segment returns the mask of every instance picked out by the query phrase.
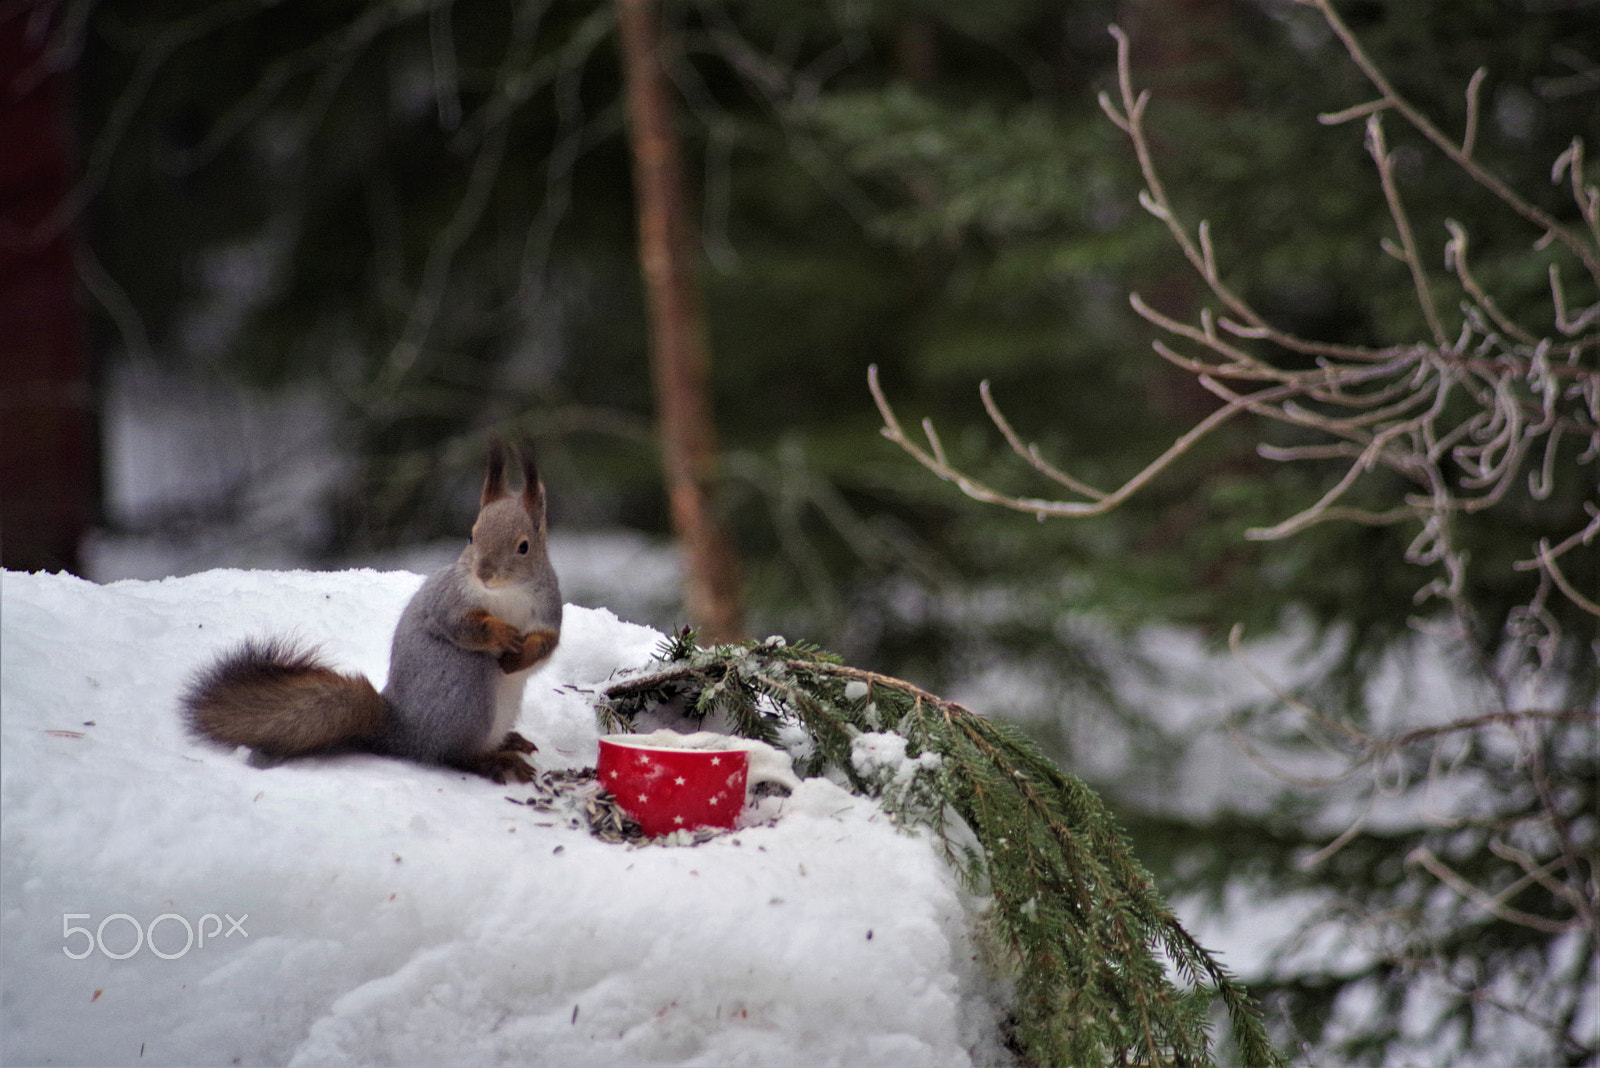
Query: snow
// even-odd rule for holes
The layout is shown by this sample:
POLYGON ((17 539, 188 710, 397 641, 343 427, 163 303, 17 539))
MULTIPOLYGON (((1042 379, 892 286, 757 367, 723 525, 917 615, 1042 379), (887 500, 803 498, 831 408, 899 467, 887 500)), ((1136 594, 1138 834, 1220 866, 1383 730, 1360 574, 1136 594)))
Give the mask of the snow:
MULTIPOLYGON (((693 848, 606 845, 564 817, 507 802, 528 792, 440 768, 363 755, 308 759, 263 770, 184 736, 175 697, 192 671, 245 635, 289 634, 319 645, 329 661, 384 681, 390 629, 421 577, 404 572, 258 572, 223 570, 154 582, 91 583, 70 577, 5 573, 0 581, 0 935, 0 1061, 9 1064, 169 1064, 958 1065, 999 1060, 996 999, 971 936, 983 904, 966 896, 927 838, 897 830, 877 805, 818 778, 754 805, 741 829, 693 848)), ((598 609, 571 605, 558 652, 528 686, 519 731, 537 743, 546 769, 592 765, 598 736, 586 689, 649 660, 662 635, 598 609)))
POLYGON ((936 753, 926 752, 914 758, 907 755, 907 741, 903 736, 892 733, 869 732, 852 739, 851 761, 858 774, 867 779, 886 779, 904 789, 919 775, 935 774, 941 766, 942 758, 936 753))
POLYGON ((747 783, 751 786, 760 783, 776 783, 791 791, 800 788, 801 780, 794 775, 792 759, 788 753, 758 740, 705 731, 685 733, 667 729, 631 735, 623 739, 624 743, 644 748, 667 748, 730 751, 745 751, 747 760, 747 783))

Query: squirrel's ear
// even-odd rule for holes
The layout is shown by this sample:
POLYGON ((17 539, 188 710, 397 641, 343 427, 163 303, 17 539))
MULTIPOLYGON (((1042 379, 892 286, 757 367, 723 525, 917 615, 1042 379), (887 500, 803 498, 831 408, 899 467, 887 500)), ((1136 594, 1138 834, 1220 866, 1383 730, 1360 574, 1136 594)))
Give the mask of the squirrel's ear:
POLYGON ((480 508, 486 505, 505 496, 504 474, 505 462, 505 449, 503 443, 497 438, 491 438, 489 444, 486 475, 480 500, 480 508))
POLYGON ((545 507, 544 490, 531 449, 519 452, 524 480, 522 493, 523 503, 526 510, 542 527, 544 521, 545 507))

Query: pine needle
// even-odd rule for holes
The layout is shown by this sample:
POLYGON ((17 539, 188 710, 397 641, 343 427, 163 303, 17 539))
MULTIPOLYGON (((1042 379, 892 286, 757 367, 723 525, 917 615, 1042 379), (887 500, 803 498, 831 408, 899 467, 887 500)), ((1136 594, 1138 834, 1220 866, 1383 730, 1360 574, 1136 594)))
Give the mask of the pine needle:
POLYGON ((796 771, 807 777, 835 772, 859 795, 873 797, 902 828, 929 831, 972 890, 990 895, 995 902, 985 929, 1015 982, 1014 1039, 1029 1063, 1057 1065, 1213 1065, 1210 1008, 1221 1001, 1239 1059, 1247 1065, 1283 1065, 1245 988, 1185 930, 1157 891, 1114 817, 1087 783, 1059 769, 1018 731, 898 679, 849 666, 811 645, 787 645, 781 638, 701 649, 686 629, 664 642, 658 664, 606 686, 596 711, 606 730, 629 729, 636 714, 673 702, 694 719, 720 712, 736 733, 770 742, 804 732, 796 771), (905 758, 882 763, 855 744, 867 734, 903 739, 905 758))

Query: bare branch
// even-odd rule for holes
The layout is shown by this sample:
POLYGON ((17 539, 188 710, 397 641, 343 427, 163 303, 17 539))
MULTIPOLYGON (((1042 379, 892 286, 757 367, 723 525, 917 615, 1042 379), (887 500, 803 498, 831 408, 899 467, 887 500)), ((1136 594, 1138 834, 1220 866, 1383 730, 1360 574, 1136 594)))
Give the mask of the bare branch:
MULTIPOLYGON (((1140 204, 1165 225, 1187 260, 1207 283, 1212 293, 1245 328, 1254 332, 1248 336, 1262 337, 1292 351, 1314 356, 1323 355, 1338 358, 1365 358, 1371 351, 1361 347, 1312 342, 1273 327, 1251 306, 1221 281, 1214 262, 1208 262, 1208 252, 1181 224, 1172 206, 1154 161, 1154 152, 1144 129, 1143 117, 1150 99, 1149 90, 1134 91, 1131 70, 1131 45, 1125 32, 1113 24, 1108 30, 1117 42, 1118 83, 1124 109, 1119 114, 1103 96, 1101 105, 1130 138, 1146 188, 1139 193, 1140 204)), ((1209 247, 1209 229, 1204 239, 1209 247)))
POLYGON ((1576 335, 1600 321, 1600 301, 1574 316, 1569 318, 1564 288, 1560 278, 1559 264, 1552 263, 1549 268, 1549 277, 1553 303, 1555 308, 1557 329, 1567 336, 1576 335))
POLYGON ((1552 168, 1552 182, 1560 182, 1564 171, 1570 175, 1572 197, 1587 225, 1596 244, 1600 244, 1600 189, 1593 185, 1585 185, 1583 181, 1584 170, 1582 138, 1574 137, 1568 148, 1554 162, 1552 168))
POLYGON ((989 382, 985 379, 980 385, 980 395, 986 411, 1015 453, 1047 477, 1092 500, 1102 500, 1108 495, 1076 479, 1047 462, 1036 444, 1029 444, 1025 446, 993 399, 989 382))
POLYGON ((1470 271, 1467 260, 1468 241, 1465 229, 1455 219, 1446 220, 1446 227, 1451 237, 1445 248, 1446 266, 1454 270, 1464 289, 1492 320, 1498 328, 1516 340, 1530 346, 1537 343, 1533 334, 1505 315, 1492 298, 1481 286, 1470 271))
POLYGON ((1557 897, 1564 898, 1581 916, 1585 909, 1591 907, 1583 895, 1571 886, 1552 877, 1552 873, 1564 864, 1566 858, 1558 857, 1542 865, 1533 857, 1524 851, 1516 849, 1500 839, 1490 838, 1488 847, 1496 856, 1514 863, 1523 868, 1525 875, 1509 885, 1494 897, 1501 902, 1506 901, 1528 886, 1536 883, 1557 897))
POLYGON ((1348 54, 1390 107, 1400 115, 1479 184, 1491 192, 1512 209, 1573 252, 1585 265, 1596 284, 1600 286, 1600 250, 1584 242, 1581 237, 1517 194, 1494 174, 1481 166, 1439 130, 1416 108, 1400 95, 1363 49, 1359 40, 1337 14, 1330 0, 1305 0, 1320 12, 1329 26, 1341 40, 1348 54))
MULTIPOLYGON (((943 457, 920 447, 906 435, 879 384, 876 364, 868 372, 869 389, 885 423, 882 433, 936 475, 955 484, 963 493, 975 500, 1042 517, 1083 517, 1104 514, 1114 509, 1152 480, 1219 425, 1250 407, 1287 396, 1294 387, 1278 387, 1243 396, 1237 401, 1223 406, 1193 427, 1141 471, 1115 490, 1088 502, 1017 497, 998 491, 974 479, 955 468, 943 457)), ((925 421, 924 428, 931 432, 931 423, 925 421)))
POLYGON ((1392 157, 1387 149, 1380 116, 1374 113, 1367 119, 1367 147, 1376 164, 1383 191, 1401 240, 1400 257, 1410 270, 1417 293, 1418 303, 1424 314, 1436 343, 1442 348, 1447 345, 1447 338, 1432 297, 1426 273, 1419 258, 1412 230, 1395 182, 1392 157))
POLYGON ((1466 98, 1466 115, 1460 153, 1465 157, 1471 157, 1475 147, 1479 118, 1480 88, 1487 75, 1487 68, 1479 67, 1470 78, 1465 94, 1466 98))
MULTIPOLYGON (((1267 460, 1329 464, 1331 476, 1318 500, 1278 524, 1245 532, 1253 540, 1284 538, 1323 522, 1346 521, 1368 525, 1416 524, 1405 559, 1435 572, 1417 593, 1418 603, 1437 596, 1447 600, 1462 635, 1474 632, 1467 594, 1472 564, 1459 539, 1459 519, 1498 507, 1520 485, 1536 500, 1550 499, 1571 475, 1567 446, 1576 440, 1578 466, 1600 463, 1600 371, 1592 360, 1600 345, 1600 302, 1573 308, 1557 263, 1549 266, 1554 325, 1530 326, 1507 312, 1472 271, 1466 228, 1448 221, 1444 261, 1465 294, 1454 338, 1449 334, 1402 196, 1382 116, 1397 113, 1467 175, 1539 228, 1544 238, 1572 249, 1599 280, 1600 253, 1519 198, 1473 159, 1486 72, 1475 73, 1466 88, 1468 118, 1459 143, 1447 139, 1382 77, 1325 0, 1301 0, 1321 13, 1380 95, 1374 100, 1320 117, 1328 126, 1364 118, 1367 144, 1396 233, 1382 247, 1406 266, 1427 336, 1422 340, 1378 348, 1325 342, 1280 330, 1226 283, 1208 221, 1189 229, 1168 196, 1145 125, 1151 95, 1133 84, 1130 39, 1118 26, 1109 28, 1117 46, 1117 88, 1099 99, 1106 116, 1129 138, 1144 183, 1138 201, 1167 231, 1214 301, 1191 321, 1177 319, 1130 294, 1131 309, 1165 335, 1152 341, 1154 352, 1223 402, 1123 485, 1108 491, 1091 486, 1046 459, 1037 445, 1023 441, 984 383, 980 390, 986 412, 1014 454, 1052 485, 1066 491, 1062 500, 1004 493, 956 468, 929 422, 919 443, 904 433, 873 372, 868 379, 889 439, 971 498, 1040 517, 1097 517, 1120 505, 1223 422, 1245 411, 1312 439, 1282 446, 1263 443, 1257 453, 1267 460), (1388 499, 1373 507, 1346 504, 1358 484, 1380 486, 1388 499), (1363 478, 1379 470, 1404 482, 1398 491, 1363 478)), ((1543 599, 1554 589, 1586 613, 1597 611, 1593 597, 1580 593, 1556 560, 1578 542, 1569 536, 1552 548, 1543 542, 1516 569, 1543 572, 1539 590, 1515 618, 1541 621, 1537 641, 1548 644, 1557 625, 1543 599)), ((1583 219, 1600 235, 1600 192, 1582 183, 1583 143, 1575 140, 1553 166, 1553 179, 1569 180, 1583 219)))
POLYGON ((1318 118, 1319 122, 1325 125, 1338 125, 1359 118, 1363 118, 1387 109, 1392 106, 1388 100, 1378 99, 1350 107, 1336 112, 1319 114, 1318 118))
POLYGON ((1506 905, 1500 898, 1487 895, 1469 882, 1440 860, 1426 847, 1418 847, 1407 858, 1407 863, 1420 865, 1453 890, 1482 909, 1504 921, 1552 934, 1558 934, 1584 927, 1583 921, 1577 918, 1564 921, 1549 920, 1506 905))
POLYGON ((1370 748, 1374 741, 1369 735, 1350 724, 1326 715, 1311 705, 1294 696, 1253 663, 1245 653, 1243 647, 1243 624, 1236 624, 1231 628, 1228 640, 1229 649, 1235 659, 1251 677, 1268 690, 1284 705, 1301 713, 1308 722, 1363 748, 1370 748))
POLYGON ((1567 598, 1584 611, 1600 618, 1600 604, 1582 595, 1560 569, 1545 540, 1541 540, 1538 547, 1538 561, 1542 568, 1567 598))

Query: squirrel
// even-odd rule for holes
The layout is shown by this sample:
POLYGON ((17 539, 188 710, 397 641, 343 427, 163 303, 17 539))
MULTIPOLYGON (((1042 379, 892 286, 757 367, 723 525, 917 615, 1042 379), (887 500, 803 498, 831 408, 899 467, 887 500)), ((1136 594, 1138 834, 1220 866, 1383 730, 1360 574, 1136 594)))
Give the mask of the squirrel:
POLYGON ((251 746, 257 760, 269 763, 310 754, 363 751, 455 767, 502 782, 531 782, 533 770, 523 757, 536 747, 511 729, 520 714, 523 690, 533 668, 548 659, 558 643, 562 616, 560 587, 548 557, 545 493, 534 462, 518 451, 524 486, 515 496, 505 486, 506 449, 496 440, 490 446, 479 512, 468 544, 457 561, 430 576, 406 605, 393 635, 388 681, 381 693, 363 676, 343 673, 326 665, 313 653, 283 639, 250 639, 195 675, 180 702, 194 734, 228 746, 251 746))

